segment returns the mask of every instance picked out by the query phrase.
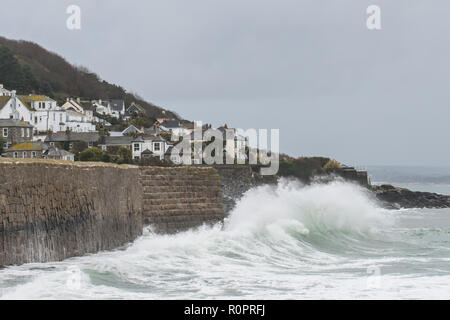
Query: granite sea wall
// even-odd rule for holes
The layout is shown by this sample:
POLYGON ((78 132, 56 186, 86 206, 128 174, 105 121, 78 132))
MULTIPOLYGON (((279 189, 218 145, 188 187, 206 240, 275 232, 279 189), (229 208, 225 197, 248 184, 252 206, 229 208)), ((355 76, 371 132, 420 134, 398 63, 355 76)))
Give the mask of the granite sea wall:
POLYGON ((139 168, 131 166, 121 166, 93 163, 73 163, 64 161, 28 159, 0 159, 0 265, 7 265, 60 260, 71 257, 119 247, 141 235, 143 228, 141 204, 142 194, 139 184, 139 168))
POLYGON ((174 233, 207 224, 212 224, 223 220, 224 214, 218 171, 212 168, 179 167, 175 168, 149 167, 139 167, 135 166, 33 159, 0 159, 0 266, 37 262, 57 261, 72 257, 120 247, 134 240, 142 234, 144 226, 151 225, 154 231, 160 233, 174 233))
POLYGON ((142 167, 140 177, 143 190, 143 214, 144 224, 152 226, 154 231, 158 233, 173 233, 183 231, 206 224, 213 224, 224 220, 224 211, 222 201, 222 192, 219 181, 220 178, 218 172, 214 168, 208 167, 176 167, 172 168, 152 167, 142 167))

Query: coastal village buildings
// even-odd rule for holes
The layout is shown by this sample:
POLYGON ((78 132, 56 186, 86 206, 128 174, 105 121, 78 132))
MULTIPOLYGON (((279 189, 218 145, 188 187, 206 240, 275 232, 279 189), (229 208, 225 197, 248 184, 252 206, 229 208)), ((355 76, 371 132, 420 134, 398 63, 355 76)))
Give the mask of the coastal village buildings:
MULTIPOLYGON (((3 141, 3 152, 1 156, 21 158, 44 158, 74 161, 76 155, 90 148, 96 147, 103 151, 108 156, 120 156, 120 147, 128 148, 131 160, 138 161, 142 159, 154 157, 162 161, 171 161, 176 164, 201 164, 203 160, 181 152, 172 155, 172 151, 178 151, 177 146, 179 140, 170 138, 174 136, 190 137, 192 142, 209 143, 203 139, 203 133, 212 126, 206 125, 201 127, 202 137, 198 138, 194 133, 195 123, 171 118, 160 118, 148 127, 139 127, 131 125, 121 131, 114 131, 107 128, 111 125, 103 115, 116 118, 115 124, 115 128, 119 127, 125 123, 126 119, 130 120, 140 117, 146 117, 145 109, 133 102, 126 108, 123 100, 103 100, 84 101, 79 98, 68 98, 60 107, 57 101, 47 96, 37 94, 17 95, 15 90, 9 90, 0 85, 0 137, 3 141)), ((246 139, 238 136, 235 139, 236 150, 246 143, 246 139)), ((225 126, 218 129, 223 133, 229 128, 225 126)))
POLYGON ((148 157, 150 155, 157 157, 161 160, 163 160, 165 156, 167 150, 170 146, 165 139, 160 136, 147 136, 139 136, 132 141, 132 155, 133 159, 137 160, 142 158, 142 154, 148 157))
POLYGON ((92 103, 95 108, 96 112, 103 115, 108 115, 113 117, 118 118, 125 116, 125 102, 122 100, 96 100, 92 101, 92 103))
POLYGON ((98 146, 98 142, 100 139, 100 134, 97 132, 75 132, 68 131, 64 132, 51 133, 46 136, 44 142, 50 146, 57 147, 61 149, 65 149, 71 151, 78 152, 82 151, 87 148, 98 146))
POLYGON ((44 152, 44 157, 50 159, 60 160, 75 161, 75 155, 63 149, 62 149, 55 147, 51 147, 50 145, 44 152))
POLYGON ((193 125, 191 126, 182 125, 180 121, 178 120, 164 120, 161 124, 160 122, 160 127, 161 129, 169 132, 177 136, 183 136, 188 135, 192 132, 194 128, 193 125))
POLYGON ((33 137, 33 126, 26 122, 20 120, 12 119, 0 119, 0 136, 4 144, 3 148, 7 148, 15 144, 19 144, 27 141, 31 141, 33 137))
POLYGON ((16 158, 44 158, 44 151, 47 149, 45 144, 42 142, 24 142, 26 143, 17 144, 9 148, 4 152, 7 157, 16 158))
POLYGON ((127 107, 126 114, 128 115, 132 115, 145 114, 145 109, 141 106, 133 102, 133 104, 132 102, 128 108, 127 107))
POLYGON ((11 94, 11 91, 8 90, 3 87, 3 84, 0 84, 0 96, 11 96, 12 92, 11 94))

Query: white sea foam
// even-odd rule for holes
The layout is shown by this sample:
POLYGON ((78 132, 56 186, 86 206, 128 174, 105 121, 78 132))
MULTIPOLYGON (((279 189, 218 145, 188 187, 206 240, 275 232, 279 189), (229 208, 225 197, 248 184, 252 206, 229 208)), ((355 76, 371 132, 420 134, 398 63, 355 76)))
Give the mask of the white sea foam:
POLYGON ((378 208, 363 188, 339 181, 323 185, 304 186, 294 181, 283 181, 276 187, 264 186, 248 191, 224 223, 211 227, 204 227, 174 235, 155 235, 149 227, 144 231, 144 235, 125 248, 71 259, 55 263, 33 264, 0 269, 0 293, 2 298, 13 299, 61 299, 121 299, 184 299, 222 298, 267 299, 332 298, 449 298, 449 293, 442 284, 450 281, 449 251, 450 233, 449 211, 441 210, 428 211, 418 210, 393 216, 391 212, 378 208), (367 288, 367 268, 379 267, 382 275, 381 288, 367 288), (70 279, 74 269, 80 271, 78 284, 70 279), (424 220, 413 219, 419 214, 424 220))

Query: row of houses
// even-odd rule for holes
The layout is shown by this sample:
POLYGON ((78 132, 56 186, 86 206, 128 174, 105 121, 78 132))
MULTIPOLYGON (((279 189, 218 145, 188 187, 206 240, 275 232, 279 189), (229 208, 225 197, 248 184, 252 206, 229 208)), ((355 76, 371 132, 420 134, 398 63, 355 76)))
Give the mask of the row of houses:
POLYGON ((56 101, 44 95, 16 95, 16 91, 11 91, 11 95, 6 95, 0 96, 0 119, 8 119, 24 121, 32 125, 35 133, 53 131, 53 132, 69 130, 76 132, 90 132, 95 131, 96 127, 94 123, 93 112, 90 114, 87 112, 81 113, 69 108, 65 109, 58 106, 56 101))
MULTIPOLYGON (((139 104, 132 103, 126 110, 123 100, 103 100, 85 101, 78 99, 67 98, 63 105, 59 107, 55 100, 43 95, 17 95, 14 90, 10 91, 0 85, 0 135, 4 142, 4 156, 19 158, 45 158, 73 160, 74 154, 95 146, 113 155, 123 146, 131 150, 132 158, 136 160, 148 157, 156 157, 161 160, 168 159, 176 163, 182 163, 181 157, 170 152, 174 147, 174 142, 166 140, 167 136, 189 136, 193 142, 198 138, 194 136, 195 123, 170 118, 159 118, 150 128, 138 128, 132 125, 120 132, 111 131, 102 135, 96 131, 95 123, 102 123, 107 126, 111 124, 95 115, 100 114, 126 118, 131 115, 146 112, 139 104)), ((237 136, 236 141, 236 149, 245 142, 245 138, 237 136)), ((202 132, 211 127, 203 125, 202 132)), ((218 128, 223 132, 227 127, 218 128)))

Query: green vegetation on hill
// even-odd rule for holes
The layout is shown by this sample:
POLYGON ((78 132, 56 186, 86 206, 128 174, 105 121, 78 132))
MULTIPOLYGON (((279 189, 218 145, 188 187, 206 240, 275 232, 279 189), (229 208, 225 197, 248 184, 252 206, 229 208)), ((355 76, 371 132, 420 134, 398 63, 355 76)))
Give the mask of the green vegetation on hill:
POLYGON ((32 42, 10 40, 0 36, 0 83, 9 89, 16 89, 19 94, 42 93, 56 99, 59 103, 63 103, 68 96, 89 100, 100 99, 122 99, 128 107, 133 101, 144 108, 148 118, 169 117, 179 118, 174 112, 166 111, 159 107, 145 101, 140 97, 128 92, 123 88, 100 79, 98 75, 82 67, 73 66, 60 56, 47 50, 32 42))
POLYGON ((330 163, 331 159, 323 157, 306 157, 294 158, 287 156, 281 156, 280 159, 279 170, 278 175, 285 177, 295 177, 302 181, 306 183, 310 182, 313 177, 318 175, 325 174, 327 169, 326 166, 330 163))

